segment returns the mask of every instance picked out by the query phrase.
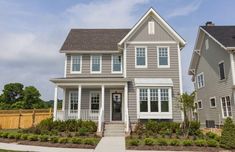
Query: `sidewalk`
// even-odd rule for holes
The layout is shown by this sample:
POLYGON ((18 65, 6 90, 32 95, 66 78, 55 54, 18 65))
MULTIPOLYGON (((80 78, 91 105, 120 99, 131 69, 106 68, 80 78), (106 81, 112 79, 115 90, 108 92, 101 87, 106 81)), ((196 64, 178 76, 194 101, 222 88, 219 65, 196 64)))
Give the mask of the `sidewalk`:
POLYGON ((99 143, 94 151, 95 152, 125 152, 125 137, 103 137, 99 143))

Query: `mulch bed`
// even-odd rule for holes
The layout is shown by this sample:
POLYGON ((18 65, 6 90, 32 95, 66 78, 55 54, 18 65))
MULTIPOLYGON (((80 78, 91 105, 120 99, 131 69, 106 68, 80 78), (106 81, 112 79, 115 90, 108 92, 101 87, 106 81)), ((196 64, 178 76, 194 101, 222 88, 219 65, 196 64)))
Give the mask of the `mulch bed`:
POLYGON ((66 148, 75 148, 90 149, 94 149, 96 146, 81 144, 76 144, 68 143, 64 144, 56 143, 45 142, 35 141, 19 140, 13 139, 6 139, 0 138, 0 142, 5 143, 15 143, 25 145, 41 146, 49 147, 53 147, 66 148))
POLYGON ((169 151, 193 151, 210 152, 217 152, 224 151, 228 152, 232 151, 230 152, 235 152, 235 150, 226 150, 221 148, 211 147, 206 147, 190 146, 145 146, 141 145, 143 146, 127 146, 127 149, 130 150, 152 150, 169 151))

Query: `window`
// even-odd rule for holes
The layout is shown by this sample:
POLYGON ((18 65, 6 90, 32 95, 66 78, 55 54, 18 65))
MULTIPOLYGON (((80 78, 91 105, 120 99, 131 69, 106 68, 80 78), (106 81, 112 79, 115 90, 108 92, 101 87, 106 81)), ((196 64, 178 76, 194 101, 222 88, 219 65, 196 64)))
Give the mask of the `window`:
POLYGON ((221 103, 222 107, 221 105, 222 110, 222 114, 224 118, 227 117, 231 117, 232 116, 232 112, 230 98, 229 96, 225 96, 227 97, 222 97, 221 99, 221 103))
POLYGON ((170 67, 169 60, 169 47, 158 47, 158 54, 157 52, 158 56, 158 67, 164 67, 169 68, 170 67))
POLYGON ((207 39, 206 38, 205 45, 206 50, 210 49, 209 48, 209 40, 207 39))
POLYGON ((211 108, 215 108, 216 106, 216 99, 217 98, 214 97, 210 98, 210 106, 211 108))
POLYGON ((137 47, 136 50, 136 67, 139 68, 146 68, 147 66, 147 48, 145 47, 137 47))
POLYGON ((220 80, 224 80, 225 78, 225 74, 224 61, 221 61, 219 64, 219 74, 220 80))
POLYGON ((91 58, 91 73, 101 73, 102 56, 98 55, 92 55, 91 58))
POLYGON ((100 92, 96 91, 92 91, 91 93, 90 91, 90 113, 97 113, 98 115, 99 111, 99 109, 100 103, 99 105, 100 101, 100 92))
POLYGON ((148 89, 140 89, 139 92, 140 90, 139 94, 140 108, 140 112, 148 112, 148 89))
POLYGON ((196 108, 200 109, 204 108, 202 106, 202 101, 200 99, 200 102, 199 100, 197 105, 198 107, 196 108))
POLYGON ((197 81, 198 89, 199 89, 205 86, 204 79, 204 75, 205 74, 201 73, 197 75, 197 81))
POLYGON ((70 95, 70 100, 69 109, 70 113, 77 113, 78 111, 78 92, 76 91, 72 91, 68 94, 70 95))
POLYGON ((150 35, 154 35, 155 32, 154 21, 149 21, 148 24, 148 34, 150 35))
POLYGON ((112 73, 122 73, 122 56, 120 55, 113 55, 112 58, 112 73))
POLYGON ((195 109, 198 109, 198 105, 199 104, 195 103, 195 109))
POLYGON ((82 56, 76 55, 78 56, 71 56, 71 73, 80 73, 81 72, 81 68, 82 56))
POLYGON ((169 88, 140 88, 139 91, 139 102, 140 112, 168 112, 170 111, 169 106, 170 98, 169 94, 170 90, 169 88))

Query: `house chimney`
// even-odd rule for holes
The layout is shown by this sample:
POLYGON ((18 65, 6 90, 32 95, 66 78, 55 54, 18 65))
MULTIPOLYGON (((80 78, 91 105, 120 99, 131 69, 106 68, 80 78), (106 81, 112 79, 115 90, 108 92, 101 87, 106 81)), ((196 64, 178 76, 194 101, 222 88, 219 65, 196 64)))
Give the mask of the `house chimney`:
POLYGON ((215 26, 215 24, 211 21, 207 21, 205 25, 208 26, 215 26))

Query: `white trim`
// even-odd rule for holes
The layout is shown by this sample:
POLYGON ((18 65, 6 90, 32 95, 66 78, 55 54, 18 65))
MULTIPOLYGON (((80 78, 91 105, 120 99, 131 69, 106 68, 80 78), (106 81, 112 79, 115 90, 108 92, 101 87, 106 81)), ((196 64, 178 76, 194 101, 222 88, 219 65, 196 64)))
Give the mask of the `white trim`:
POLYGON ((124 58, 123 56, 123 62, 124 70, 123 73, 125 79, 126 77, 126 62, 127 62, 126 58, 127 54, 126 43, 124 43, 124 49, 123 54, 124 58))
POLYGON ((94 93, 98 93, 99 95, 99 111, 100 113, 100 109, 102 100, 101 97, 102 99, 101 92, 102 91, 91 91, 93 90, 89 91, 89 113, 90 117, 92 114, 92 116, 97 115, 98 117, 99 113, 92 113, 91 104, 91 94, 94 93))
POLYGON ((90 73, 93 74, 101 74, 102 72, 102 55, 91 55, 90 58, 90 73), (94 56, 99 56, 100 58, 100 71, 92 71, 92 60, 94 56))
MULTIPOLYGON (((231 69, 232 73, 232 80, 234 86, 235 84, 235 67, 234 63, 235 65, 234 60, 234 56, 233 52, 230 52, 230 61, 231 67, 232 71, 231 69)), ((235 101, 235 100, 234 99, 234 101, 235 101)))
POLYGON ((211 97, 209 98, 210 102, 210 108, 216 108, 217 106, 216 99, 215 95, 214 97, 211 97), (212 106, 211 103, 211 99, 215 99, 215 106, 212 106))
POLYGON ((136 87, 173 87, 173 82, 171 78, 135 78, 134 81, 136 87))
POLYGON ((114 83, 108 82, 106 83, 103 82, 99 83, 57 83, 58 86, 76 86, 80 85, 85 86, 99 86, 103 84, 108 86, 112 86, 116 85, 120 86, 124 86, 126 82, 120 83, 114 83))
POLYGON ((54 99, 54 107, 53 116, 53 120, 57 120, 57 109, 58 95, 58 88, 59 87, 55 86, 54 99))
POLYGON ((114 90, 116 89, 112 89, 111 91, 110 89, 110 122, 116 122, 118 121, 113 121, 112 118, 112 93, 116 93, 115 92, 123 94, 122 95, 122 108, 121 106, 122 110, 121 108, 122 112, 122 116, 121 120, 122 118, 121 122, 123 122, 125 117, 123 116, 125 115, 124 110, 124 94, 123 90, 118 89, 114 90))
POLYGON ((148 68, 148 59, 147 46, 135 46, 135 68, 148 68), (145 65, 137 65, 137 48, 145 48, 145 65))
POLYGON ((78 87, 78 119, 82 118, 81 117, 81 101, 82 91, 81 93, 82 89, 82 87, 80 84, 78 87))
POLYGON ((149 21, 148 24, 148 34, 150 35, 154 35, 155 33, 155 22, 153 21, 149 21))
POLYGON ((123 58, 121 54, 112 54, 111 59, 111 73, 114 74, 120 74, 124 73, 122 72, 123 70, 122 66, 123 68, 123 58), (121 56, 121 71, 113 71, 113 60, 114 56, 121 56))
POLYGON ((175 41, 128 41, 125 43, 130 44, 177 44, 177 42, 175 41))
POLYGON ((200 89, 204 87, 205 87, 205 82, 204 73, 202 72, 198 74, 197 73, 196 80, 197 84, 197 88, 200 89), (199 87, 198 79, 198 75, 199 76, 202 75, 203 75, 203 86, 199 87))
POLYGON ((203 109, 203 105, 202 100, 198 100, 197 103, 198 106, 197 109, 203 109), (199 107, 199 102, 201 102, 201 107, 199 107))
POLYGON ((121 45, 122 45, 122 44, 136 29, 145 19, 146 18, 152 13, 166 28, 168 30, 176 37, 176 40, 177 38, 179 42, 183 44, 181 45, 185 45, 187 43, 178 35, 180 34, 178 34, 169 26, 165 20, 163 20, 163 18, 159 16, 153 8, 150 8, 145 14, 134 26, 128 34, 117 44, 121 45))
POLYGON ((65 55, 65 59, 64 68, 64 77, 68 76, 67 75, 67 59, 68 59, 67 55, 65 55))
POLYGON ((225 68, 225 63, 223 59, 222 61, 221 61, 218 63, 219 73, 219 80, 222 81, 226 80, 226 75, 225 71, 226 73, 225 68), (221 63, 223 63, 223 68, 224 72, 223 70, 224 74, 224 79, 221 79, 220 75, 221 76, 219 64, 220 66, 221 63))
MULTIPOLYGON (((179 46, 179 44, 177 44, 178 59, 178 64, 179 68, 178 66, 179 70, 179 79, 180 91, 180 95, 182 95, 183 91, 182 78, 182 74, 181 59, 181 52, 179 46)), ((183 111, 181 111, 181 115, 182 121, 184 120, 184 116, 183 111)))
POLYGON ((232 108, 232 104, 230 96, 224 96, 220 98, 221 106, 222 118, 224 119, 228 117, 232 117, 233 115, 232 108), (229 116, 228 112, 227 101, 226 97, 229 97, 231 110, 231 116, 229 116), (227 116, 224 116, 223 104, 222 103, 222 98, 225 98, 226 112, 227 116))
POLYGON ((70 73, 73 74, 81 74, 82 70, 82 55, 71 55, 70 68, 70 73), (73 67, 72 69, 73 64, 73 60, 74 56, 79 56, 80 58, 80 71, 72 71, 73 67))
MULTIPOLYGON (((72 115, 74 113, 71 113, 71 93, 78 93, 78 90, 74 91, 76 90, 70 90, 69 93, 69 102, 68 111, 68 115, 72 115)), ((78 96, 78 98, 79 98, 79 97, 78 96)))
POLYGON ((157 46, 157 62, 158 68, 170 68, 170 47, 168 46, 157 46), (168 65, 159 65, 160 60, 159 59, 159 48, 167 48, 168 58, 168 65))
POLYGON ((209 48, 209 40, 207 38, 205 41, 205 49, 208 50, 209 48))
POLYGON ((125 111, 124 109, 125 113, 124 111, 125 116, 126 128, 126 132, 129 132, 129 122, 130 124, 129 120, 129 116, 128 101, 128 83, 126 83, 124 89, 124 97, 125 111))
POLYGON ((66 97, 66 88, 64 88, 63 91, 63 98, 62 107, 62 111, 65 111, 65 107, 66 97))

